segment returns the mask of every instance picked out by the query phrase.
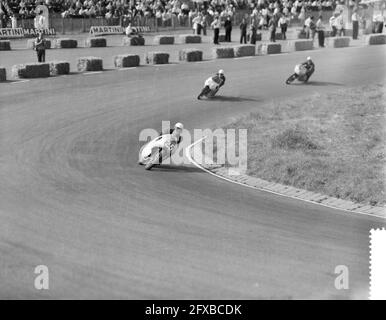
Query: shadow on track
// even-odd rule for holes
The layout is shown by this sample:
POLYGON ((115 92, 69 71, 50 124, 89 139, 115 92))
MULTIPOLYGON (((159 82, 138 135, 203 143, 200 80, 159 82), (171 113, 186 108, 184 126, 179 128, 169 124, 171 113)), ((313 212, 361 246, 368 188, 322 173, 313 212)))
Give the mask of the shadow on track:
POLYGON ((223 96, 215 96, 209 99, 206 99, 206 101, 222 101, 237 102, 250 101, 254 101, 256 102, 261 100, 253 98, 245 97, 241 97, 223 96))
POLYGON ((310 81, 306 83, 301 82, 297 82, 289 84, 292 86, 295 85, 297 86, 298 85, 315 86, 344 86, 344 84, 331 82, 315 81, 310 81))
POLYGON ((160 164, 162 165, 157 165, 152 168, 152 171, 159 171, 168 172, 166 171, 173 172, 203 172, 202 170, 196 167, 192 166, 174 165, 164 165, 160 164))

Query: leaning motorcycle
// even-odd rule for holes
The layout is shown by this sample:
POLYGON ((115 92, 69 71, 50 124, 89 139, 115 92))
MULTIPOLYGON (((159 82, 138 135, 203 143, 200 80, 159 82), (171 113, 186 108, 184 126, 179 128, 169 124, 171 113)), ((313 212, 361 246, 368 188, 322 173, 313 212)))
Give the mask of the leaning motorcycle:
POLYGON ((139 155, 139 159, 138 163, 145 166, 145 170, 152 170, 153 166, 161 164, 165 159, 169 158, 176 148, 177 142, 172 139, 170 134, 166 134, 158 137, 152 140, 143 146, 140 150, 139 155))
POLYGON ((199 99, 202 97, 211 98, 215 96, 219 89, 220 88, 218 83, 216 83, 210 76, 205 82, 205 86, 198 97, 199 99))
POLYGON ((312 70, 306 70, 308 69, 304 66, 299 64, 295 66, 294 70, 294 74, 293 74, 286 80, 286 84, 290 84, 291 83, 295 80, 297 80, 301 82, 305 82, 308 81, 309 77, 309 74, 313 72, 312 70))

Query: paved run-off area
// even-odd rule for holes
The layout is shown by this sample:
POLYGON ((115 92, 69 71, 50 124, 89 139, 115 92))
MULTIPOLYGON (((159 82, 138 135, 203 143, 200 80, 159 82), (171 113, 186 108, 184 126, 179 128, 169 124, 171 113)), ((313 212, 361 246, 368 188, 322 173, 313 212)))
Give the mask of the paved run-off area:
POLYGON ((157 67, 141 67, 120 72, 111 71, 83 76, 79 75, 0 84, 0 193, 1 197, 0 218, 0 298, 9 298, 317 298, 366 298, 368 294, 368 252, 370 228, 385 225, 384 220, 374 217, 353 215, 246 188, 218 180, 191 166, 163 166, 148 172, 136 164, 138 151, 141 145, 137 137, 143 128, 159 129, 163 120, 182 121, 187 129, 222 126, 242 114, 258 109, 262 103, 317 92, 327 92, 340 86, 354 86, 364 83, 381 83, 385 75, 385 46, 375 46, 311 52, 318 68, 309 86, 285 86, 284 82, 297 62, 302 61, 308 53, 300 53, 157 67), (227 83, 216 100, 199 102, 195 99, 206 77, 220 68, 226 69, 227 83), (47 292, 34 290, 34 268, 42 263, 50 269, 50 288, 47 292), (349 268, 349 290, 336 290, 334 270, 340 264, 349 268))

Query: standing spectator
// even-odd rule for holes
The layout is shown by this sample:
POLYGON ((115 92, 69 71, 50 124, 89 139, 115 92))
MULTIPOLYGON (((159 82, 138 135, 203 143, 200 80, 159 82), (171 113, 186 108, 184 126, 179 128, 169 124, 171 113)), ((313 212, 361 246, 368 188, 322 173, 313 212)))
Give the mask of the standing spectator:
POLYGON ((202 16, 201 24, 202 26, 203 35, 206 36, 207 34, 207 18, 206 14, 202 16))
POLYGON ((45 51, 46 47, 45 43, 45 39, 44 39, 42 30, 39 30, 38 33, 38 37, 36 38, 34 46, 37 53, 38 62, 45 62, 45 51))
POLYGON ((213 27, 214 32, 214 36, 213 43, 218 45, 219 43, 219 35, 221 24, 221 23, 218 16, 215 16, 215 17, 212 23, 211 24, 212 29, 213 27))
POLYGON ((282 39, 282 40, 286 40, 286 33, 288 25, 287 22, 288 21, 286 16, 285 15, 281 15, 280 19, 279 20, 279 25, 281 29, 282 39))
POLYGON ((17 19, 15 15, 13 14, 12 13, 11 20, 11 25, 12 29, 16 29, 17 27, 17 19))
POLYGON ((311 27, 312 18, 311 16, 307 16, 309 17, 305 20, 304 25, 305 30, 306 34, 306 38, 309 39, 310 37, 311 30, 310 26, 311 27))
POLYGON ((337 31, 339 36, 345 35, 344 22, 343 15, 343 11, 341 11, 335 21, 336 23, 337 31))
POLYGON ((311 36, 312 40, 314 40, 316 32, 316 25, 314 21, 314 17, 312 15, 311 18, 309 19, 311 19, 309 27, 310 28, 311 36))
POLYGON ((201 23, 202 17, 201 13, 197 13, 199 14, 192 20, 193 26, 194 34, 199 35, 201 34, 201 30, 202 26, 201 23))
POLYGON ((270 32, 270 40, 271 42, 275 42, 276 40, 276 33, 277 21, 276 16, 272 16, 272 18, 270 19, 268 27, 270 32))
POLYGON ((331 37, 335 37, 337 33, 336 22, 336 15, 335 13, 330 17, 329 22, 329 24, 331 28, 331 37))
POLYGON ((41 9, 38 14, 35 18, 34 20, 34 24, 36 29, 44 29, 45 27, 45 18, 43 14, 43 12, 41 9))
POLYGON ((229 15, 224 23, 225 33, 225 41, 227 42, 231 42, 232 23, 231 18, 229 15))
POLYGON ((241 31, 240 39, 240 43, 242 43, 246 44, 247 42, 247 24, 245 18, 243 18, 241 23, 240 26, 240 33, 241 31))
POLYGON ((351 18, 352 22, 352 25, 353 31, 352 37, 355 41, 358 37, 359 23, 359 17, 357 12, 357 8, 354 8, 353 13, 351 18))
POLYGON ((256 43, 257 33, 257 29, 254 23, 251 23, 250 28, 250 44, 251 44, 255 45, 256 43))
POLYGON ((322 19, 322 15, 320 15, 316 23, 316 30, 318 34, 318 41, 319 47, 324 47, 324 28, 322 19))

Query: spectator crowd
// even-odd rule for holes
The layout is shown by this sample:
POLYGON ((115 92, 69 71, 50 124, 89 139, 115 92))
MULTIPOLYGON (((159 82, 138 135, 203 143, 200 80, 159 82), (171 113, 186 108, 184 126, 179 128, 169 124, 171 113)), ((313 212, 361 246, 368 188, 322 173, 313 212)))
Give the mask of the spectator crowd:
POLYGON ((35 7, 40 4, 45 4, 51 13, 59 14, 64 18, 69 17, 73 18, 82 17, 103 17, 108 19, 113 17, 117 18, 122 16, 131 18, 138 17, 159 18, 165 20, 171 20, 173 15, 177 17, 179 22, 182 23, 188 18, 192 18, 199 12, 213 17, 217 14, 225 21, 227 16, 233 16, 236 10, 241 9, 249 11, 254 15, 257 15, 259 11, 269 12, 279 8, 285 13, 289 13, 298 15, 307 10, 331 10, 335 8, 336 0, 244 0, 0 0, 0 13, 7 14, 5 6, 7 5, 15 16, 19 18, 34 18, 36 14, 35 7))
MULTIPOLYGON (((36 9, 37 5, 42 4, 46 5, 51 15, 55 15, 64 18, 96 18, 115 19, 114 23, 118 20, 124 27, 130 24, 137 25, 145 25, 149 17, 156 20, 158 25, 171 26, 173 21, 176 25, 192 27, 195 34, 206 34, 207 28, 215 29, 224 26, 226 30, 226 37, 229 41, 233 22, 239 24, 243 18, 247 18, 242 27, 243 35, 246 25, 253 25, 253 28, 270 30, 272 34, 279 28, 284 37, 290 22, 295 19, 304 27, 308 35, 314 35, 318 16, 310 20, 309 12, 340 11, 339 7, 346 0, 0 0, 0 21, 4 27, 4 21, 11 22, 12 26, 17 25, 17 19, 35 18, 39 13, 36 9), (234 18, 238 14, 238 19, 234 18)), ((349 5, 355 7, 355 0, 350 0, 349 5)), ((334 31, 336 22, 329 21, 334 31)))

